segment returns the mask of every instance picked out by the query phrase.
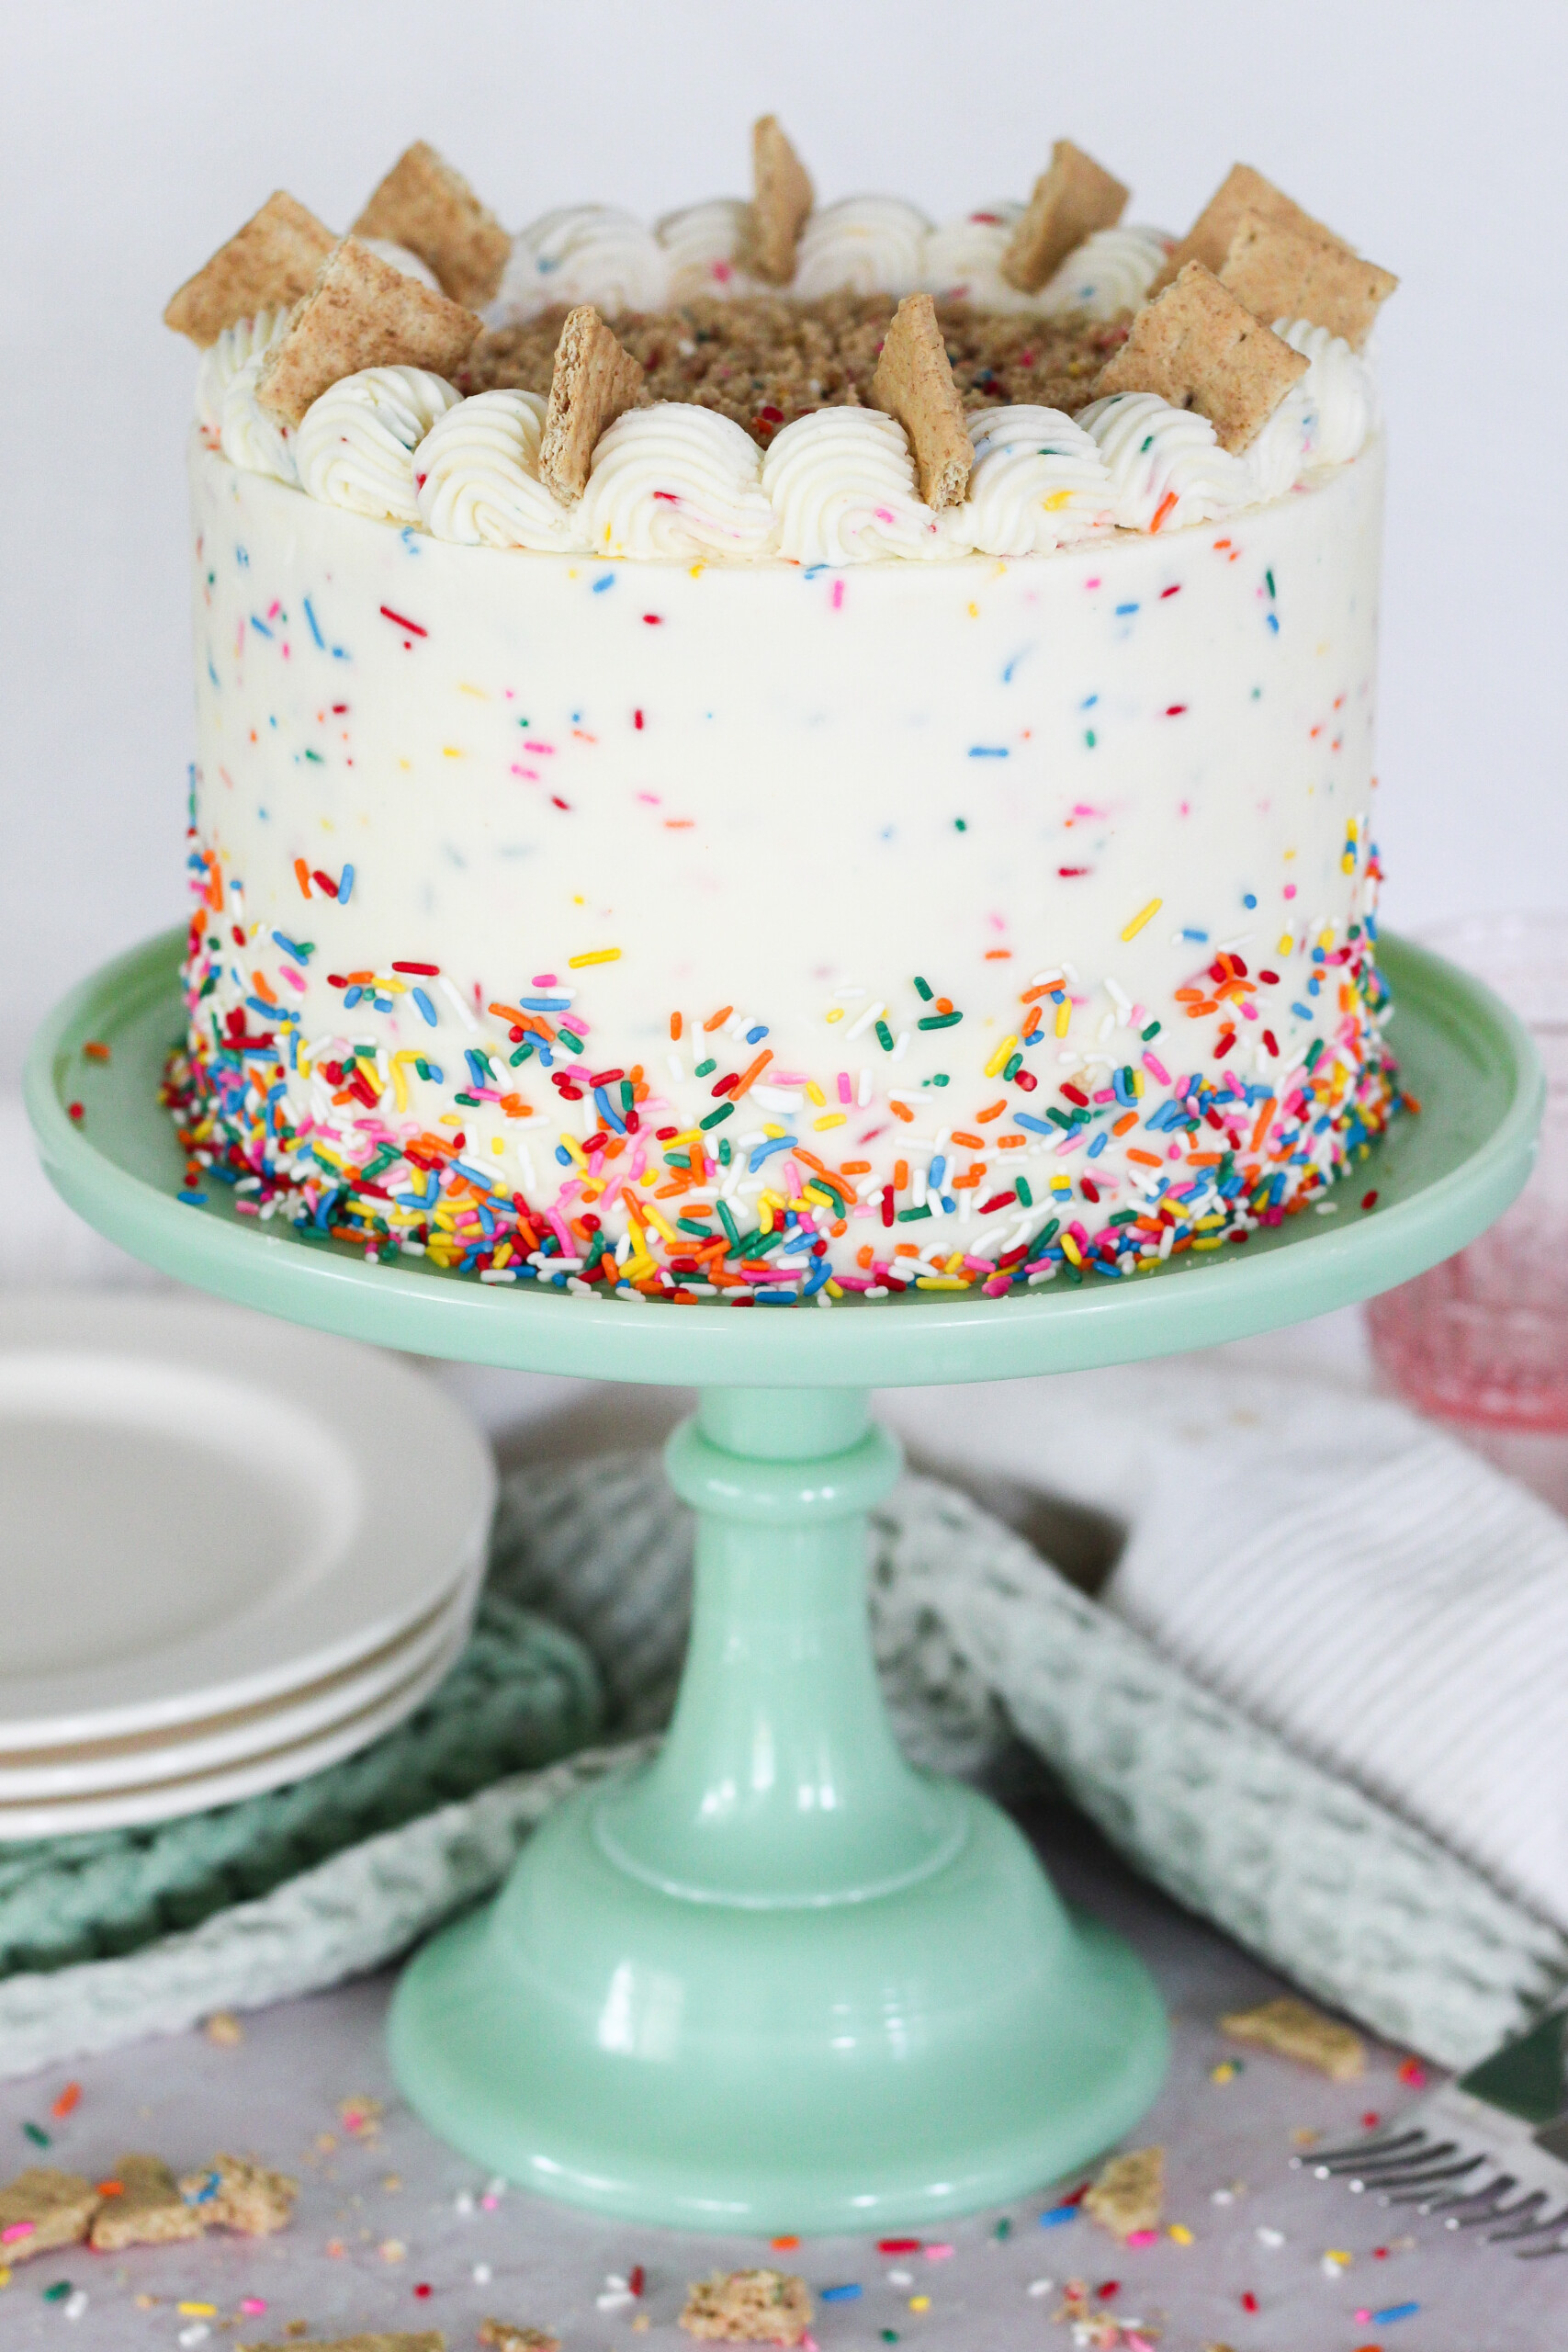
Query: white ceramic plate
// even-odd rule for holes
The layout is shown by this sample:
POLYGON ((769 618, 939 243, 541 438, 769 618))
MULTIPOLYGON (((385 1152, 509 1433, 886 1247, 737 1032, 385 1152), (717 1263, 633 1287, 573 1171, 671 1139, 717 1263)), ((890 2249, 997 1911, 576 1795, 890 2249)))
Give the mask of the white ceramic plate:
POLYGON ((461 1636, 441 1650, 404 1686, 347 1721, 316 1736, 206 1774, 58 1800, 0 1805, 0 1843, 149 1824, 225 1804, 297 1781, 357 1751, 412 1713, 448 1672, 462 1647, 461 1636))
POLYGON ((186 1777, 248 1760, 345 1723, 406 1685, 436 1656, 447 1654, 468 1637, 480 1579, 471 1573, 428 1617, 367 1660, 263 1704, 160 1730, 51 1748, 0 1752, 0 1804, 78 1796, 186 1777))
POLYGON ((496 1485, 489 1448, 460 1409, 413 1370, 371 1349, 194 1297, 61 1294, 0 1301, 0 1756, 164 1730, 265 1704, 371 1659, 420 1623, 481 1566, 496 1485))

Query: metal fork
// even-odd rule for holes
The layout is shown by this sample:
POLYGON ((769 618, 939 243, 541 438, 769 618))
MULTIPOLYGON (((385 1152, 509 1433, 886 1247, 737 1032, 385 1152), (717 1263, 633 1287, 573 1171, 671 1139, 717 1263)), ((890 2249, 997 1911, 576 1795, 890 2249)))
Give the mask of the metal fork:
POLYGON ((1520 2259, 1540 2259, 1568 2252, 1568 1995, 1563 1995, 1528 2031, 1454 2082, 1425 2097, 1393 2122, 1340 2147, 1303 2153, 1290 2161, 1321 2179, 1341 2179, 1353 2194, 1372 2194, 1385 2206, 1411 2206, 1421 2215, 1441 2214, 1445 2230, 1483 2232, 1489 2243, 1515 2245, 1520 2259))

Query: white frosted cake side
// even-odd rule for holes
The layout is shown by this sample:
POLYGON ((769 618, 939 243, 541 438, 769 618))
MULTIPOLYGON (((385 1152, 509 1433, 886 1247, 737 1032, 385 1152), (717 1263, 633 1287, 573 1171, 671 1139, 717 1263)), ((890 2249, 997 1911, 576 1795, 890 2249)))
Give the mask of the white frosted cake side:
POLYGON ((1378 436, 1353 459, 1223 520, 1105 536, 1048 553, 851 563, 627 561, 451 542, 327 504, 197 441, 193 452, 197 710, 188 1052, 170 1078, 196 1190, 231 1182, 241 1207, 501 1280, 780 1303, 963 1283, 993 1294, 1085 1271, 1124 1278, 1181 1249, 1213 1249, 1321 1196, 1385 1124, 1395 1093, 1376 1023, 1372 739, 1383 467, 1378 436))

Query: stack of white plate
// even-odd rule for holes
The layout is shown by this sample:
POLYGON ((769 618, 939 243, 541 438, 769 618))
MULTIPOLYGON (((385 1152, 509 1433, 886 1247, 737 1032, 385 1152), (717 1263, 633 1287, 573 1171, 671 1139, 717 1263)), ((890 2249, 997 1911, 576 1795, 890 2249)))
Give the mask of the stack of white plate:
POLYGON ((354 1752, 405 1717, 445 1676, 466 1641, 482 1573, 496 1480, 486 1442, 457 1408, 416 1372, 372 1350, 188 1296, 63 1294, 0 1300, 0 1841, 161 1821, 293 1781, 354 1752))

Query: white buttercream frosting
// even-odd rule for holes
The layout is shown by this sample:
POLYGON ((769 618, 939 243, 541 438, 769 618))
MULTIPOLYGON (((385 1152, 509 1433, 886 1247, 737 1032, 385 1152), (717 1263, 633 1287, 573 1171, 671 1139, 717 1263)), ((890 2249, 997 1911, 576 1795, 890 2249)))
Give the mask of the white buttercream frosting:
POLYGON ((561 506, 538 477, 538 454, 547 405, 542 396, 521 390, 495 390, 462 401, 441 415, 413 453, 413 475, 419 516, 433 537, 454 543, 548 551, 579 544, 572 511, 561 506))
POLYGON ((272 476, 295 487, 299 483, 296 431, 261 408, 256 398, 256 385, 266 351, 258 349, 237 368, 224 388, 220 413, 219 442, 225 458, 241 469, 272 476))
POLYGON ((363 369, 336 382, 310 407, 298 431, 296 455, 301 485, 316 500, 365 515, 410 525, 421 520, 415 492, 413 454, 436 420, 460 400, 457 390, 441 377, 409 366, 363 369))
POLYGON ((976 457, 966 502, 942 517, 956 551, 976 551, 1007 557, 1045 552, 1111 529, 1115 520, 1113 494, 1108 468, 1093 438, 1066 414, 1043 405, 1022 404, 976 413, 969 420, 976 457))
POLYGON ((1211 421, 1195 412, 1178 409, 1151 393, 1119 393, 1093 402, 1080 413, 1077 422, 1098 447, 1109 471, 1117 524, 1126 529, 1146 531, 1214 519, 1249 503, 1250 487, 1244 461, 1221 448, 1211 421))
POLYGON ((746 271, 739 263, 750 208, 737 198, 716 198, 664 215, 655 225, 655 235, 667 258, 669 300, 679 303, 698 296, 730 298, 772 290, 746 271))
POLYGON ((224 395, 239 370, 253 357, 259 358, 284 332, 291 312, 286 305, 231 323, 202 354, 197 377, 196 410, 198 424, 211 435, 221 430, 224 395))
POLYGON ((403 274, 415 279, 432 291, 443 292, 439 280, 425 262, 409 248, 392 240, 360 236, 357 241, 378 257, 403 274))
POLYGON ((1078 311, 1097 319, 1109 319, 1137 309, 1169 253, 1173 240, 1154 228, 1125 225, 1095 232, 1067 256, 1035 299, 1039 309, 1051 315, 1078 311))
POLYGON ((761 480, 778 523, 780 553, 803 564, 840 564, 894 556, 921 556, 940 552, 937 517, 918 496, 912 458, 904 430, 894 419, 874 410, 835 406, 811 413, 782 429, 762 460, 761 480))
POLYGON ((817 299, 842 289, 861 294, 884 291, 901 295, 919 288, 924 283, 926 242, 932 224, 919 208, 898 198, 871 195, 848 198, 812 212, 804 226, 797 250, 796 270, 789 290, 796 299, 817 299))
POLYGON ((626 210, 604 205, 581 205, 552 209, 516 236, 494 301, 486 315, 491 324, 521 323, 552 306, 592 302, 605 314, 661 309, 669 299, 669 263, 664 250, 651 230, 626 210))
POLYGON ((1018 203, 999 201, 948 221, 928 232, 923 252, 921 287, 935 297, 968 302, 976 309, 999 312, 1032 311, 1039 307, 1038 297, 1019 291, 1002 276, 1000 265, 1023 209, 1018 203))
POLYGON ((1292 391, 1304 394, 1303 458, 1308 468, 1345 463, 1358 455, 1379 424, 1379 404, 1376 374, 1363 355, 1356 353, 1344 338, 1333 335, 1327 328, 1304 321, 1275 322, 1275 330, 1294 350, 1309 357, 1309 372, 1292 391))
POLYGON ((627 412, 610 426, 596 446, 579 515, 582 542, 591 551, 615 556, 752 560, 768 553, 774 530, 773 508, 761 483, 762 457, 749 435, 728 417, 694 404, 666 402, 627 412))

